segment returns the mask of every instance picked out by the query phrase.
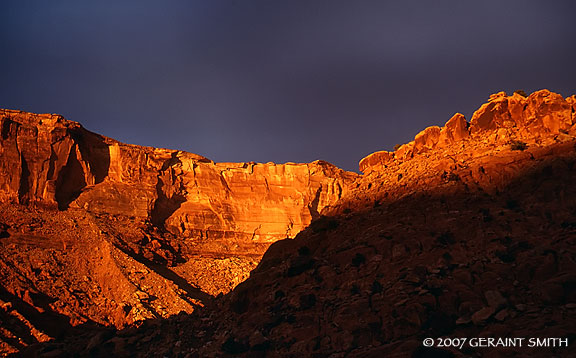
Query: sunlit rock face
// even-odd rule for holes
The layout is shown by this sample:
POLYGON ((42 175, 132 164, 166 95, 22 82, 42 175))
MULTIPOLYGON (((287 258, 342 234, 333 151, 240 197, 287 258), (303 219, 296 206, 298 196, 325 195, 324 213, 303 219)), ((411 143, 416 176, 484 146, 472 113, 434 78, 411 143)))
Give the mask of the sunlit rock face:
MULTIPOLYGON (((370 206, 377 202, 392 201, 415 193, 444 191, 450 193, 463 188, 470 191, 481 190, 492 193, 502 189, 513 179, 536 165, 539 159, 554 154, 550 152, 551 145, 571 143, 576 135, 576 128, 574 119, 576 96, 566 98, 547 90, 539 90, 526 97, 515 92, 511 97, 502 92, 491 95, 486 103, 473 113, 469 123, 461 113, 456 114, 442 127, 429 127, 418 133, 413 141, 402 145, 393 152, 376 152, 362 159, 359 164, 360 170, 365 173, 356 181, 355 186, 362 189, 347 193, 339 203, 349 209, 370 206)), ((342 212, 341 208, 333 212, 342 212)))
POLYGON ((85 130, 77 123, 68 121, 57 115, 40 115, 6 110, 1 112, 2 139, 0 156, 0 188, 3 198, 23 203, 33 202, 57 207, 62 210, 69 207, 81 208, 93 213, 119 214, 149 221, 154 225, 181 237, 205 239, 234 239, 256 242, 272 242, 281 238, 292 237, 309 224, 311 220, 336 203, 356 174, 341 170, 326 162, 320 161, 304 164, 215 163, 199 155, 179 151, 123 144, 85 130))
POLYGON ((20 203, 39 202, 49 206, 56 205, 64 209, 83 187, 95 185, 104 179, 108 164, 108 160, 101 160, 108 156, 108 149, 102 137, 82 129, 78 123, 67 121, 58 115, 40 115, 18 111, 0 110, 1 141, 0 146, 0 191, 2 199, 16 201, 20 203))
POLYGON ((271 242, 283 238, 292 237, 309 224, 312 219, 320 216, 324 209, 335 204, 342 195, 347 183, 355 175, 346 173, 325 162, 318 161, 308 164, 286 164, 280 165, 270 164, 240 163, 197 164, 184 157, 164 173, 162 184, 168 190, 160 192, 160 196, 167 199, 168 207, 166 212, 159 209, 156 213, 160 220, 166 216, 165 227, 172 232, 187 237, 198 237, 224 239, 235 238, 257 242, 271 242), (172 198, 181 198, 182 204, 178 207, 169 205, 172 198))
POLYGON ((307 164, 214 163, 202 157, 189 153, 115 144, 110 146, 110 174, 102 184, 85 189, 71 205, 78 206, 92 212, 121 213, 149 219, 153 224, 181 237, 211 240, 226 240, 235 239, 250 242, 270 242, 283 238, 292 237, 305 227, 327 207, 334 205, 346 189, 346 184, 356 175, 340 170, 328 163, 319 161, 307 164))
POLYGON ((504 91, 491 95, 488 102, 482 105, 473 115, 469 123, 462 114, 456 113, 442 128, 434 126, 425 129, 416 135, 415 140, 401 146, 394 152, 378 152, 371 154, 360 161, 360 171, 365 172, 380 169, 389 165, 393 162, 400 163, 424 154, 432 149, 437 149, 436 152, 449 151, 455 148, 465 146, 476 147, 480 144, 495 146, 504 146, 520 140, 527 145, 543 145, 553 143, 567 136, 576 134, 576 129, 572 126, 575 122, 575 95, 565 99, 560 95, 547 90, 539 90, 526 97, 516 93, 508 97, 504 91))

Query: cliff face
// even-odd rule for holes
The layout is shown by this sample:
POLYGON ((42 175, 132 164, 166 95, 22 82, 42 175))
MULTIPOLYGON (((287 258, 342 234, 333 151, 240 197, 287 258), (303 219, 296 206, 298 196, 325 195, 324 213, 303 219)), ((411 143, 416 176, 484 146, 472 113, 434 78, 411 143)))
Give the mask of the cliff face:
POLYGON ((64 209, 83 187, 101 182, 104 178, 108 163, 99 161, 99 156, 106 156, 106 145, 103 138, 82 129, 79 124, 67 121, 56 115, 39 115, 15 111, 1 110, 0 115, 1 138, 0 151, 1 166, 0 191, 3 201, 12 201, 23 203, 40 201, 49 206, 57 206, 64 209))
POLYGON ((130 216, 153 224, 181 237, 204 239, 235 239, 243 241, 270 242, 292 236, 304 228, 325 209, 334 205, 346 189, 346 184, 356 176, 352 173, 343 171, 326 162, 318 161, 308 164, 215 163, 199 155, 179 151, 127 145, 87 131, 75 122, 68 121, 57 115, 41 115, 3 110, 1 115, 2 141, 0 145, 0 192, 4 201, 9 200, 21 203, 34 203, 56 206, 63 211, 69 207, 82 208, 91 213, 130 216))

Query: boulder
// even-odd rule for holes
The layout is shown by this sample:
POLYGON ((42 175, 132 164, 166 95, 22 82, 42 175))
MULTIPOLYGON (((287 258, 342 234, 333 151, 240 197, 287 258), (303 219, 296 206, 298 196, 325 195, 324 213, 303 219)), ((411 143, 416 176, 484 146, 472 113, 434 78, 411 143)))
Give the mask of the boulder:
POLYGON ((425 129, 416 135, 414 141, 414 152, 418 153, 434 148, 438 142, 440 135, 441 129, 437 126, 433 126, 425 129))
POLYGON ((541 135, 547 133, 557 134, 562 130, 568 130, 572 125, 572 105, 560 95, 546 90, 541 90, 531 94, 528 98, 528 102, 525 111, 526 121, 525 125, 534 133, 531 134, 541 135))
POLYGON ((455 142, 459 141, 468 137, 469 135, 468 128, 468 124, 463 114, 457 112, 445 125, 440 131, 440 135, 438 141, 439 145, 443 146, 447 146, 455 142))
POLYGON ((509 111, 508 110, 508 99, 503 91, 496 95, 492 95, 489 102, 482 105, 478 110, 474 112, 470 121, 470 130, 471 134, 476 134, 488 131, 492 131, 501 127, 506 127, 505 123, 512 123, 509 111))
POLYGON ((386 151, 380 151, 371 154, 363 158, 359 163, 359 170, 362 172, 367 172, 371 168, 377 166, 386 166, 394 157, 394 153, 386 151))

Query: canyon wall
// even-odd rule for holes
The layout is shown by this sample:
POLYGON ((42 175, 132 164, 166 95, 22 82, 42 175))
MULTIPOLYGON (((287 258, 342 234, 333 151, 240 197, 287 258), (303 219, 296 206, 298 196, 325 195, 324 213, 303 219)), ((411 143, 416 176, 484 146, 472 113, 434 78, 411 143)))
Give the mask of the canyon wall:
POLYGON ((69 121, 57 115, 39 115, 17 111, 1 110, 0 115, 2 140, 0 144, 0 199, 21 203, 33 203, 65 209, 69 207, 82 208, 91 213, 129 216, 136 220, 147 221, 180 237, 203 239, 231 239, 264 243, 294 236, 325 210, 337 202, 356 175, 339 169, 329 163, 321 161, 305 164, 216 163, 199 155, 179 151, 123 144, 88 131, 75 122, 69 121))

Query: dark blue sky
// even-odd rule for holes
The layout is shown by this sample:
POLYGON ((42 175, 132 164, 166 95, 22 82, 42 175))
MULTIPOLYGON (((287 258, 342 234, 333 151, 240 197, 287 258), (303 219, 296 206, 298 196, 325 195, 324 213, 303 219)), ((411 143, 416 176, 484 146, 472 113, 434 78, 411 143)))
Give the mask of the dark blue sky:
POLYGON ((363 156, 411 140, 418 131, 429 125, 441 125, 457 111, 468 117, 492 92, 524 89, 527 93, 544 87, 567 96, 576 93, 576 1, 512 1, 293 1, 142 0, 134 1, 46 1, 2 0, 0 7, 0 107, 46 113, 59 113, 91 130, 128 143, 185 150, 206 156, 216 161, 301 162, 323 159, 353 171, 363 156))

